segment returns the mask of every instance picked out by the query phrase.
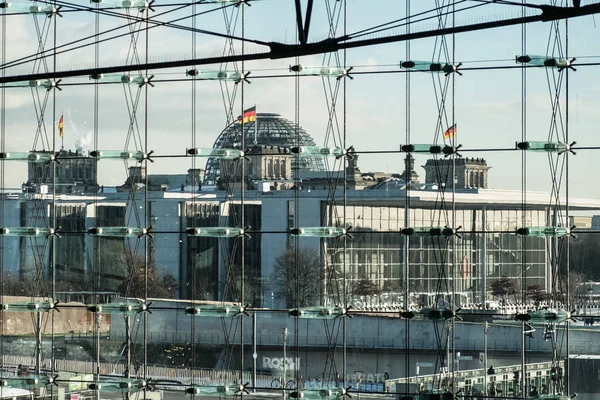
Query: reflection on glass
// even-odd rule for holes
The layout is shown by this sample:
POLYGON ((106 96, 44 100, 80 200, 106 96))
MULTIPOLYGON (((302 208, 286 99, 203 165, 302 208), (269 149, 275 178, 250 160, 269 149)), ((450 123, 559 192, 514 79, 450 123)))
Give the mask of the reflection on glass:
POLYGON ((24 81, 10 82, 3 85, 10 87, 42 87, 46 89, 50 89, 56 86, 58 82, 48 79, 43 79, 39 80, 34 80, 24 81))
POLYGON ((442 147, 438 145, 428 144, 408 144, 406 145, 402 145, 401 148, 402 152, 411 153, 409 152, 421 153, 425 153, 438 154, 442 153, 442 147))
POLYGON ((410 228, 402 229, 401 232, 403 235, 412 236, 451 236, 455 234, 457 230, 452 228, 430 227, 416 227, 414 228, 410 228))
POLYGON ((531 311, 525 314, 517 314, 515 317, 516 320, 521 321, 525 321, 531 323, 539 323, 543 324, 552 323, 561 323, 569 321, 571 318, 571 312, 564 310, 540 310, 538 311, 531 311))
POLYGON ((242 80, 242 73, 235 71, 215 71, 205 70, 191 69, 186 72, 186 75, 194 78, 200 80, 213 80, 228 81, 232 81, 236 82, 242 80))
POLYGON ((320 66, 309 66, 295 65, 289 67, 290 72, 296 72, 301 75, 314 76, 325 76, 340 77, 344 76, 348 74, 348 70, 342 67, 320 66))
POLYGON ((189 236, 206 237, 225 238, 236 237, 244 235, 244 229, 232 227, 203 227, 199 228, 189 228, 185 231, 189 236))
POLYGON ((143 0, 91 0, 91 2, 99 4, 101 8, 105 7, 118 8, 144 8, 148 7, 148 2, 143 0))
POLYGON ((401 68, 410 69, 416 71, 441 72, 448 74, 453 72, 457 72, 461 64, 456 65, 448 64, 434 63, 427 61, 405 61, 400 64, 401 68))
POLYGON ((5 303, 1 304, 0 307, 1 311, 6 312, 45 312, 50 311, 56 309, 56 303, 51 301, 41 301, 37 302, 25 302, 5 303))
POLYGON ((331 238, 343 236, 347 233, 347 230, 339 227, 305 227, 301 228, 296 228, 292 229, 290 233, 293 235, 308 237, 314 237, 331 238))
POLYGON ((20 388, 27 389, 43 387, 54 382, 54 378, 52 377, 40 375, 36 376, 31 375, 25 378, 7 378, 0 380, 0 384, 2 387, 13 388, 20 388))
POLYGON ((401 317, 406 319, 427 320, 443 320, 450 319, 456 317, 456 312, 449 309, 441 308, 425 308, 416 312, 410 311, 404 311, 400 313, 401 317))
POLYGON ((4 227, 0 229, 0 235, 11 236, 47 236, 52 235, 56 232, 53 228, 41 227, 4 227))
POLYGON ((6 9, 6 14, 26 13, 35 14, 43 13, 46 14, 50 14, 56 11, 56 9, 50 5, 41 3, 41 4, 30 2, 6 2, 4 3, 0 3, 3 7, 0 7, 6 9))
POLYGON ((530 55, 526 55, 524 56, 518 56, 515 60, 519 63, 523 63, 531 65, 546 67, 552 67, 561 69, 570 67, 572 62, 565 58, 548 57, 544 56, 530 55))
POLYGON ((5 152, 0 154, 0 159, 20 161, 41 162, 54 161, 56 157, 54 153, 48 152, 5 152))
POLYGON ((199 4, 208 3, 206 4, 215 3, 239 3, 244 0, 202 0, 198 1, 199 4))
POLYGON ((99 304, 88 306, 87 308, 89 312, 101 314, 118 314, 137 313, 149 310, 148 309, 148 305, 143 302, 140 301, 136 302, 125 302, 113 303, 99 304))
POLYGON ((290 149, 292 153, 298 154, 302 157, 303 156, 341 156, 346 154, 346 150, 342 148, 338 147, 333 147, 311 146, 302 146, 298 147, 294 147, 290 149))
POLYGON ((213 396, 234 395, 244 391, 244 386, 235 385, 233 386, 195 386, 186 388, 186 394, 199 395, 209 396, 213 396))
POLYGON ((141 9, 149 7, 149 2, 142 0, 91 0, 92 4, 93 3, 99 4, 100 8, 123 8, 125 9, 130 8, 134 8, 141 9))
POLYGON ((423 71, 442 72, 444 66, 440 63, 433 63, 429 61, 405 61, 400 64, 402 68, 415 70, 419 71, 423 71))
POLYGON ((190 307, 186 309, 186 314, 202 317, 231 317, 239 315, 245 311, 244 307, 237 306, 203 305, 199 305, 194 307, 190 307))
POLYGON ((106 380, 96 381, 87 385, 90 390, 107 391, 132 391, 141 389, 146 387, 147 383, 144 379, 126 378, 128 379, 110 380, 106 380))
POLYGON ((99 80, 105 83, 111 83, 134 84, 141 85, 149 82, 151 78, 148 78, 141 75, 135 75, 115 73, 104 74, 99 72, 98 74, 90 75, 90 79, 99 80))
POLYGON ((347 309, 340 307, 305 307, 297 309, 290 310, 289 315, 293 317, 303 318, 310 319, 331 319, 346 315, 347 315, 347 309))
POLYGON ((528 227, 524 228, 517 228, 517 234, 525 236, 540 237, 562 237, 570 235, 572 229, 565 227, 528 227))
POLYGON ((134 151, 112 150, 93 150, 88 154, 92 157, 99 159, 124 159, 122 160, 134 159, 138 161, 142 161, 148 157, 146 153, 139 151, 134 151))
POLYGON ((243 151, 235 149, 217 148, 189 148, 186 153, 189 155, 199 157, 207 157, 229 159, 233 159, 245 156, 243 151))
POLYGON ((516 144, 517 149, 524 150, 546 152, 563 152, 569 150, 569 145, 563 143, 557 142, 530 141, 525 142, 520 142, 516 144))
POLYGON ((330 389, 308 389, 295 391, 290 394, 291 398, 311 400, 330 399, 338 399, 343 397, 347 395, 346 390, 341 388, 334 388, 330 389))
POLYGON ((149 232, 146 228, 130 227, 95 227, 90 229, 87 231, 91 234, 98 236, 122 237, 133 236, 138 236, 145 235, 149 232))

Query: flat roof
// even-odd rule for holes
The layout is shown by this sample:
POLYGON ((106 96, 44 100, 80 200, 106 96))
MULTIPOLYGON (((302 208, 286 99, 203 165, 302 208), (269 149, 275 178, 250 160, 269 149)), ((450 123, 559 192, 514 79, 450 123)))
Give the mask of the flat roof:
MULTIPOLYGON (((488 207, 495 209, 517 209, 522 206, 522 191, 510 190, 484 189, 461 189, 454 192, 445 192, 435 189, 419 190, 347 190, 346 197, 348 205, 359 205, 401 207, 405 206, 407 193, 412 207, 437 208, 442 200, 448 204, 454 202, 458 209, 488 207)), ((265 193, 258 191, 245 191, 245 200, 256 202, 266 198, 273 199, 279 198, 293 199, 298 195, 299 199, 319 199, 326 201, 341 200, 344 194, 342 188, 337 188, 334 192, 327 190, 315 190, 303 189, 298 193, 294 190, 275 190, 265 193)), ((152 191, 148 193, 150 201, 160 199, 169 200, 224 201, 227 195, 227 191, 199 191, 193 192, 169 191, 152 191)), ((67 202, 101 202, 126 201, 131 195, 127 191, 118 193, 101 193, 80 195, 60 194, 56 196, 56 200, 67 202)), ((548 192, 526 192, 525 197, 527 208, 540 209, 547 209, 552 204, 556 203, 548 192)), ((569 207, 571 211, 600 210, 600 199, 582 198, 569 198, 569 207)), ((39 195, 27 194, 12 195, 3 197, 7 200, 44 199, 49 200, 53 198, 52 194, 39 195)), ((230 200, 240 201, 240 194, 239 189, 228 196, 230 200)), ((561 198, 559 204, 564 208, 567 203, 565 198, 561 198)), ((137 195, 143 197, 145 192, 139 191, 137 195)))

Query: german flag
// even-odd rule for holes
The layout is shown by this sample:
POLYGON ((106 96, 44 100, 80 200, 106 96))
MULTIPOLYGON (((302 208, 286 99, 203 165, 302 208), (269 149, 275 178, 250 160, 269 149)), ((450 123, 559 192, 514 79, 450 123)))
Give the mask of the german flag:
POLYGON ((444 132, 444 139, 448 139, 452 137, 456 136, 456 124, 453 125, 444 132))
POLYGON ((64 117, 62 114, 58 124, 59 136, 62 138, 64 135, 64 117))
POLYGON ((256 120, 256 106, 253 107, 248 109, 244 111, 243 116, 242 115, 238 116, 238 118, 237 122, 240 124, 244 124, 250 122, 255 122, 256 120))

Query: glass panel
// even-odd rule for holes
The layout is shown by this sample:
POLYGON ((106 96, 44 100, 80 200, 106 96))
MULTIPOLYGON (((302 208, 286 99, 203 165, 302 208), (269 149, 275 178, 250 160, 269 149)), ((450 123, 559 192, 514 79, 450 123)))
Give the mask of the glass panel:
POLYGON ((132 8, 143 9, 148 7, 149 2, 142 0, 92 0, 89 2, 98 4, 102 8, 120 8, 127 9, 132 8))
POLYGON ((188 70, 186 74, 191 77, 198 80, 208 80, 231 81, 236 82, 241 80, 242 76, 240 72, 234 71, 228 71, 224 70, 222 71, 200 70, 196 69, 188 70))
POLYGON ((318 76, 327 76, 340 77, 344 76, 348 74, 348 70, 344 68, 340 67, 322 66, 312 66, 294 65, 289 68, 290 72, 296 72, 301 75, 318 76))
POLYGON ((0 8, 5 9, 7 14, 25 13, 36 14, 49 14, 54 12, 56 10, 52 6, 47 4, 34 2, 2 2, 0 8))

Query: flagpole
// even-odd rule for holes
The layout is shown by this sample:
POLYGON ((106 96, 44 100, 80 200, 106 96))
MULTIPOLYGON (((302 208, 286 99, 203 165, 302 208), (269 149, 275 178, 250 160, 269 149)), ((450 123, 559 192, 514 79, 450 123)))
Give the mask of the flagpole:
POLYGON ((254 140, 254 144, 256 147, 257 143, 257 131, 258 119, 258 115, 256 107, 256 103, 255 105, 255 113, 256 113, 255 117, 255 121, 254 140))
POLYGON ((63 121, 63 129, 62 127, 60 134, 61 132, 61 150, 64 150, 64 111, 61 111, 61 118, 63 121))

